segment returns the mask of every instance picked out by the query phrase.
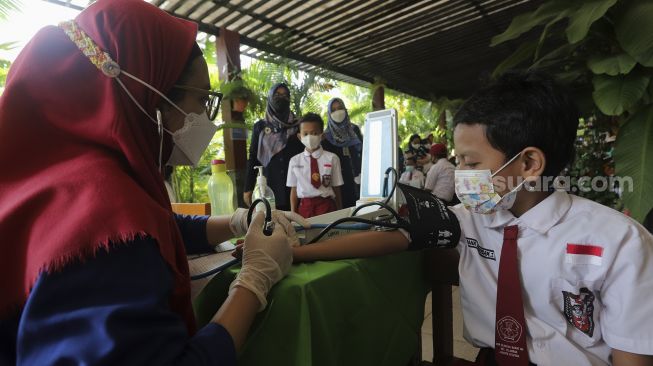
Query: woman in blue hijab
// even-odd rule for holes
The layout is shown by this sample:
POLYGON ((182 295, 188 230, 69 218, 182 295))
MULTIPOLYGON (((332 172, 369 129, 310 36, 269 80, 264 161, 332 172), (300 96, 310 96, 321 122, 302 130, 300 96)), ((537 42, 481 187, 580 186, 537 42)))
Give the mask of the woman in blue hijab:
POLYGON ((358 126, 351 122, 344 102, 339 98, 333 98, 328 102, 327 111, 328 123, 324 135, 323 148, 326 150, 336 154, 340 160, 344 184, 341 188, 343 207, 349 207, 354 206, 359 197, 359 190, 362 155, 362 135, 358 126))
POLYGON ((256 180, 257 171, 255 166, 263 166, 268 186, 274 191, 276 208, 282 210, 290 210, 290 190, 286 185, 286 178, 290 159, 304 150, 304 145, 297 139, 298 121, 290 109, 290 92, 288 86, 283 83, 277 83, 269 90, 265 118, 254 123, 247 166, 243 199, 247 205, 251 204, 251 199, 256 180))

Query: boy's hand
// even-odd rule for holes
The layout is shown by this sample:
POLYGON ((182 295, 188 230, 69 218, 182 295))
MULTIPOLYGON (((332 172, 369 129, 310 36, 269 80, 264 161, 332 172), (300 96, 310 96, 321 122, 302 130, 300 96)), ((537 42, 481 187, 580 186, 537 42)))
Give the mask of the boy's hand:
POLYGON ((251 206, 252 198, 252 191, 246 191, 248 192, 243 192, 243 200, 247 207, 251 206))

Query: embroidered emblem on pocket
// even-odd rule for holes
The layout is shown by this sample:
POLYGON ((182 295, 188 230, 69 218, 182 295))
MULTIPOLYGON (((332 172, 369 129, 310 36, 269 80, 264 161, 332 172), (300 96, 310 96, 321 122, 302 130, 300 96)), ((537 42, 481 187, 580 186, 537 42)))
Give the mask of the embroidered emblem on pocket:
POLYGON ((329 187, 331 182, 331 175, 322 175, 322 185, 325 187, 329 187))
POLYGON ((569 324, 573 326, 590 337, 592 337, 594 328, 593 315, 594 307, 593 302, 595 298, 594 294, 587 288, 581 288, 579 294, 575 294, 566 291, 562 291, 564 299, 564 310, 565 316, 569 324))

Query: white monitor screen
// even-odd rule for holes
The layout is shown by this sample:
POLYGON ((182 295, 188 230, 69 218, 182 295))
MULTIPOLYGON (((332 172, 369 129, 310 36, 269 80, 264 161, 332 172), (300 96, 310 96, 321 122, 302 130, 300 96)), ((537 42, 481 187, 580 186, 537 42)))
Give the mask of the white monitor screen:
MULTIPOLYGON (((397 115, 395 109, 387 109, 389 110, 376 111, 367 114, 364 129, 364 136, 362 166, 361 187, 360 197, 364 201, 373 201, 381 199, 383 193, 384 173, 388 167, 392 167, 396 169, 397 155, 397 115)), ((395 178, 390 173, 389 188, 391 188, 395 178)))

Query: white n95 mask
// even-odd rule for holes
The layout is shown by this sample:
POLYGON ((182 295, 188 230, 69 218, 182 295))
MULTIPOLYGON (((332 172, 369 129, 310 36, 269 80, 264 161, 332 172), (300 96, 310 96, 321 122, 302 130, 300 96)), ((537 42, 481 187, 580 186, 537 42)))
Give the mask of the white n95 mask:
POLYGON ((332 120, 337 123, 342 123, 346 117, 346 111, 344 110, 336 110, 331 113, 331 115, 330 115, 332 120))
POLYGON ((455 193, 463 205, 472 212, 483 214, 490 214, 500 210, 509 210, 514 204, 518 190, 523 186, 526 180, 522 180, 514 189, 502 196, 495 192, 495 188, 492 178, 499 172, 515 160, 522 153, 520 152, 502 166, 494 173, 489 170, 455 170, 455 193))
POLYGON ((158 126, 160 136, 159 159, 159 167, 161 170, 162 150, 162 130, 171 135, 174 143, 173 150, 168 160, 167 165, 175 166, 180 165, 189 165, 196 166, 218 128, 215 124, 211 122, 207 114, 187 113, 154 87, 134 76, 122 70, 122 73, 147 87, 159 95, 181 113, 185 116, 183 127, 178 130, 173 132, 163 127, 162 117, 160 111, 156 110, 156 119, 152 118, 133 96, 119 78, 115 78, 127 94, 142 112, 153 122, 158 126))
POLYGON ((317 135, 306 135, 301 138, 301 142, 308 148, 311 150, 316 150, 320 145, 321 140, 321 136, 317 135))
POLYGON ((175 166, 182 165, 188 165, 197 166, 202 155, 208 146, 213 136, 218 129, 216 125, 211 122, 206 114, 188 113, 185 118, 183 127, 172 133, 166 129, 162 129, 171 134, 174 144, 172 152, 168 160, 167 165, 175 166))

